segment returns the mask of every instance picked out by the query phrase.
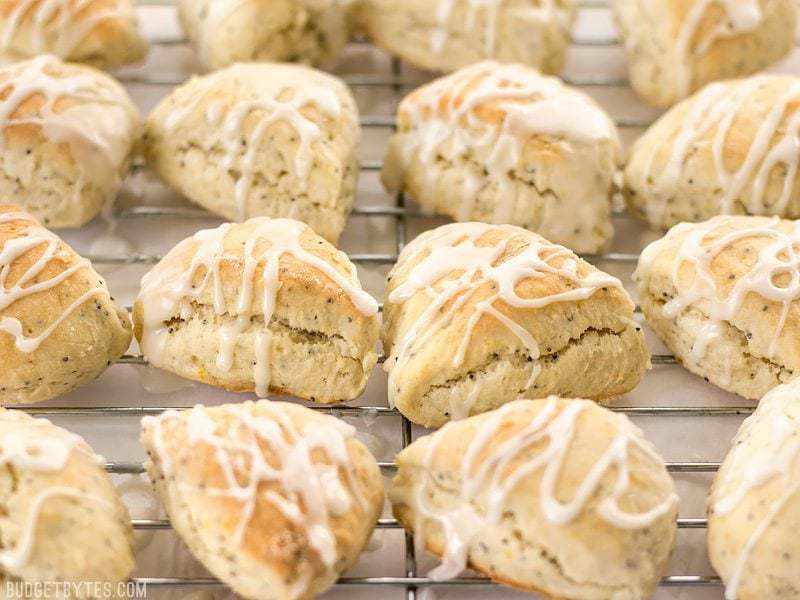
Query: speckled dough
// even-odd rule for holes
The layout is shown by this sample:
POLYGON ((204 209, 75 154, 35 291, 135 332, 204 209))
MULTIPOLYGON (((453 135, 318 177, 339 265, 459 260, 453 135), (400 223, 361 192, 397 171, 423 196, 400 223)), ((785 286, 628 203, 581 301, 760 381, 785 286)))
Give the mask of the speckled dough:
POLYGON ((389 140, 381 178, 389 191, 404 191, 425 208, 458 219, 513 224, 535 231, 552 241, 582 253, 599 253, 608 246, 613 235, 611 208, 613 181, 622 154, 616 129, 610 118, 587 95, 521 65, 504 65, 488 61, 461 70, 414 91, 403 100, 398 110, 397 131, 389 140))
POLYGON ((3 257, 0 291, 0 370, 0 404, 6 405, 34 403, 54 398, 96 378, 126 351, 131 341, 131 326, 127 311, 116 304, 110 296, 105 282, 96 271, 67 245, 45 230, 30 216, 16 206, 0 206, 0 253, 3 257), (32 285, 30 277, 34 275, 36 284, 44 287, 37 292, 21 293, 15 287, 24 280, 26 289, 32 285), (23 350, 17 345, 41 337, 41 342, 36 348, 23 350), (32 236, 39 242, 19 254, 15 248, 25 249, 26 237, 32 236), (19 336, 12 335, 17 319, 22 329, 19 336), (53 253, 49 260, 44 255, 49 248, 53 253))
POLYGON ((798 154, 792 148, 800 129, 800 78, 783 75, 760 75, 752 78, 712 84, 667 112, 633 145, 624 174, 623 190, 629 209, 656 228, 665 229, 684 221, 701 221, 720 214, 775 215, 792 219, 800 217, 800 176, 798 172, 798 154))
MULTIPOLYGON (((446 226, 422 235, 411 244, 389 275, 385 295, 382 338, 390 376, 390 395, 400 411, 411 420, 426 427, 439 427, 462 411, 463 416, 484 412, 521 397, 545 397, 552 394, 581 396, 601 401, 635 389, 649 365, 649 353, 640 327, 633 320, 634 304, 617 282, 568 251, 526 230, 510 226, 487 226, 486 232, 475 236, 477 247, 497 246, 503 249, 495 264, 502 265, 533 244, 544 244, 543 258, 557 252, 559 256, 536 268, 536 275, 516 282, 515 291, 523 299, 541 299, 546 303, 539 307, 513 307, 500 298, 491 301, 500 284, 488 279, 460 296, 449 298, 438 313, 445 319, 434 326, 428 323, 408 345, 404 343, 433 302, 430 288, 419 289, 406 302, 391 302, 391 293, 409 281, 412 272, 430 253, 425 241, 436 235, 452 235, 447 245, 457 246, 476 224, 463 223, 446 226), (568 294, 578 286, 553 268, 570 268, 572 260, 579 277, 609 279, 584 299, 543 300, 558 294, 568 294), (488 299, 499 314, 477 314, 488 299), (529 334, 538 348, 538 358, 522 340, 529 334), (462 360, 454 362, 458 348, 464 348, 462 360)), ((461 267, 430 268, 439 274, 435 289, 441 291, 468 272, 461 267)), ((477 274, 472 281, 483 279, 477 274)))
POLYGON ((362 443, 355 438, 353 429, 331 416, 289 403, 265 401, 170 413, 159 421, 145 421, 141 439, 150 459, 145 465, 177 533, 206 567, 241 596, 250 600, 295 600, 313 598, 331 586, 342 572, 354 565, 371 534, 384 504, 383 480, 374 458, 362 443), (323 535, 332 537, 332 564, 327 567, 313 544, 323 535), (307 490, 310 485, 323 497, 306 498, 314 503, 303 507, 300 494, 307 490), (335 489, 343 496, 337 500, 347 505, 338 507, 326 497, 335 489), (263 472, 255 466, 262 460, 271 467, 263 472), (337 438, 327 449, 320 440, 337 438), (286 481, 286 474, 292 474, 303 481, 286 481), (233 478, 242 483, 237 490, 233 478), (233 465, 230 473, 223 465, 233 465), (238 495, 226 495, 228 490, 238 495))
POLYGON ((738 600, 795 600, 800 597, 800 572, 797 567, 800 554, 800 541, 796 533, 800 527, 800 398, 800 379, 795 380, 775 388, 763 398, 754 414, 745 421, 733 441, 731 450, 716 476, 708 497, 708 545, 711 562, 728 587, 728 597, 738 600))
POLYGON ((281 61, 306 63, 315 65, 334 62, 339 56, 348 40, 352 0, 179 0, 178 12, 183 29, 197 50, 201 64, 209 70, 216 70, 237 62, 260 61, 281 61))
POLYGON ((347 87, 333 76, 302 66, 272 63, 235 65, 207 76, 195 78, 175 90, 155 108, 147 120, 145 150, 149 165, 169 184, 194 202, 230 220, 242 220, 254 216, 291 217, 307 223, 322 236, 335 243, 343 229, 352 206, 358 174, 358 150, 360 131, 356 104, 347 87), (291 105, 299 98, 306 102, 298 107, 291 105))
POLYGON ((710 82, 753 74, 780 60, 792 50, 796 24, 796 6, 792 0, 613 0, 612 5, 628 56, 631 85, 644 100, 658 107, 670 106, 710 82))
POLYGON ((523 431, 541 431, 542 423, 553 423, 557 417, 544 413, 552 407, 561 414, 576 407, 577 400, 515 401, 508 414, 491 426, 500 410, 446 425, 440 432, 419 438, 397 456, 398 470, 389 493, 395 516, 406 529, 423 535, 427 549, 439 557, 455 549, 451 544, 458 536, 467 546, 467 565, 496 581, 545 598, 577 600, 641 600, 651 596, 664 572, 676 538, 677 499, 674 485, 655 449, 627 418, 587 401, 564 438, 550 439, 523 431), (615 501, 621 511, 631 513, 659 512, 642 527, 617 527, 603 517, 619 474, 616 468, 605 469, 595 481, 589 474, 603 460, 600 456, 620 441, 620 436, 628 436, 626 459, 631 475, 624 494, 615 501), (549 516, 557 507, 575 515, 561 523, 549 516), (440 512, 453 530, 447 534, 441 522, 427 511, 440 512), (491 518, 497 493, 504 499, 496 519, 491 518), (592 492, 584 502, 577 499, 587 484, 592 492), (504 454, 509 443, 519 450, 516 454, 504 454), (472 446, 484 435, 480 453, 472 446), (558 463, 555 481, 550 470, 558 463), (554 449, 565 443, 563 455, 554 449))
POLYGON ((360 21, 375 44, 419 67, 434 71, 449 72, 484 59, 493 58, 506 62, 520 62, 546 73, 558 73, 562 70, 571 26, 576 14, 574 0, 499 0, 491 2, 482 2, 478 0, 364 0, 360 6, 360 21))
POLYGON ((84 63, 103 69, 113 69, 142 61, 148 52, 148 43, 138 32, 133 0, 6 0, 0 4, 0 61, 11 62, 45 53, 52 53, 68 61, 84 63))
POLYGON ((787 381, 800 371, 800 315, 794 287, 786 287, 789 277, 798 278, 796 263, 784 263, 772 275, 771 300, 755 290, 739 296, 741 302, 731 301, 733 290, 747 288, 762 254, 782 253, 782 248, 773 251, 774 236, 762 233, 755 237, 743 231, 771 227, 795 238, 799 235, 796 222, 765 218, 765 217, 716 217, 705 223, 679 225, 643 252, 637 273, 640 305, 648 323, 684 367, 720 387, 750 399, 758 400, 772 388, 787 381), (690 258, 678 259, 683 243, 698 232, 705 232, 701 246, 709 252, 719 249, 702 278, 697 277, 696 263, 690 258), (689 292, 696 283, 707 290, 702 297, 692 298, 689 292), (677 303, 674 312, 664 309, 672 302, 677 303), (712 306, 708 297, 718 298, 718 304, 712 306), (722 314, 725 305, 733 314, 722 314), (710 319, 712 311, 718 316, 710 319), (729 243, 718 244, 722 239, 729 243))
POLYGON ((81 438, 43 419, 34 419, 21 411, 0 409, 0 440, 2 444, 0 476, 0 533, 3 543, 0 553, 0 582, 3 586, 2 598, 27 597, 7 592, 6 586, 19 582, 65 582, 84 585, 70 588, 72 598, 118 598, 116 586, 128 579, 134 568, 133 533, 128 512, 103 467, 102 461, 81 438), (113 595, 107 596, 105 591, 95 594, 95 586, 109 585, 113 595))

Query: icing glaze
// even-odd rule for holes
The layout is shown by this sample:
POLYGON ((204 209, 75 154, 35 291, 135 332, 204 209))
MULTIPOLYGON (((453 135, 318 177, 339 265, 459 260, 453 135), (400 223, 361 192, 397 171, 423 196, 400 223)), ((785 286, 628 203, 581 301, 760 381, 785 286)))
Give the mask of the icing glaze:
POLYGON ((757 220, 750 225, 728 227, 735 223, 747 223, 746 218, 738 217, 720 216, 703 223, 683 223, 672 228, 665 237, 650 244, 642 253, 633 279, 646 283, 655 260, 675 238, 682 237, 672 264, 671 279, 676 295, 663 306, 663 315, 669 319, 675 319, 688 308, 699 308, 707 316, 708 322, 699 333, 691 353, 695 361, 704 358, 708 345, 724 332, 724 325, 736 317, 749 294, 756 294, 768 301, 781 305, 781 315, 772 335, 767 358, 774 357, 791 307, 800 294, 800 222, 792 222, 788 231, 784 231, 787 223, 777 218, 757 220), (747 239, 769 241, 759 252, 752 266, 744 273, 738 276, 726 294, 717 283, 712 268, 714 260, 721 254, 747 239), (688 281, 681 282, 681 270, 688 263, 694 271, 688 281))
POLYGON ((325 135, 320 124, 321 118, 306 115, 310 106, 316 107, 326 119, 338 119, 344 108, 338 90, 325 75, 311 69, 277 64, 265 65, 240 64, 196 80, 199 84, 192 94, 167 114, 164 123, 167 134, 171 134, 186 121, 209 96, 239 80, 246 82, 249 98, 231 102, 211 101, 204 114, 205 120, 220 130, 224 152, 221 164, 235 179, 234 193, 238 220, 244 220, 249 217, 247 204, 260 151, 268 141, 264 140, 267 129, 275 123, 284 122, 297 133, 297 149, 292 159, 286 159, 301 190, 305 191, 314 161, 314 144, 323 139, 325 135))
POLYGON ((178 453, 190 453, 203 445, 214 449, 209 455, 219 469, 226 484, 219 487, 203 487, 202 493, 212 497, 230 498, 240 503, 239 515, 232 540, 238 546, 244 542, 248 526, 260 503, 271 503, 289 521, 304 532, 309 545, 328 569, 333 569, 338 558, 337 541, 331 526, 331 517, 340 516, 353 509, 366 510, 367 504, 347 447, 347 441, 355 436, 355 428, 335 419, 327 419, 323 422, 312 420, 303 425, 298 424, 289 411, 275 403, 261 402, 257 404, 227 405, 211 409, 198 405, 186 414, 168 411, 157 417, 145 417, 142 422, 144 429, 152 429, 152 443, 162 471, 167 478, 175 474, 173 458, 178 453), (185 423, 186 447, 175 447, 168 442, 177 425, 169 426, 169 421, 185 423), (317 455, 318 451, 324 452, 324 463, 317 455), (270 457, 265 456, 264 445, 269 448, 270 457))
MULTIPOLYGON (((390 303, 403 304, 423 292, 429 299, 427 305, 394 346, 384 366, 389 372, 389 403, 394 404, 396 373, 403 371, 416 350, 425 346, 434 335, 451 325, 454 317, 479 291, 491 286, 495 293, 475 304, 458 347, 454 349, 452 364, 454 368, 462 364, 471 341, 473 331, 480 320, 487 316, 497 320, 514 333, 533 362, 531 373, 526 389, 531 386, 540 372, 538 343, 530 332, 497 308, 503 306, 521 309, 538 309, 553 303, 585 300, 602 288, 613 287, 623 290, 620 280, 599 271, 593 271, 584 276, 578 274, 578 257, 568 249, 551 243, 525 230, 512 226, 477 223, 449 224, 423 234, 406 246, 399 259, 399 264, 421 255, 421 260, 410 270, 405 281, 392 290, 388 297, 390 303), (556 277, 570 282, 574 287, 562 292, 535 298, 523 298, 516 291, 518 284, 524 280, 543 277, 556 277), (507 244, 515 236, 524 236, 529 244, 512 256, 506 256, 507 244), (480 244, 481 238, 493 231, 505 231, 510 235, 493 245, 480 244)), ((456 415, 466 416, 463 410, 456 409, 456 415)), ((470 404, 477 399, 472 396, 465 401, 470 404)))
POLYGON ((72 257, 63 249, 61 240, 51 232, 40 226, 28 214, 20 212, 0 213, 0 226, 7 223, 23 221, 27 224, 17 237, 6 240, 0 249, 0 330, 14 338, 16 350, 27 353, 34 352, 55 330, 59 325, 84 303, 94 296, 110 297, 105 286, 92 287, 76 298, 58 313, 50 315, 51 321, 35 335, 30 334, 30 327, 24 325, 20 318, 1 314, 15 303, 30 296, 53 289, 65 282, 73 275, 84 269, 91 268, 91 263, 83 257, 50 278, 40 278, 46 273, 51 261, 72 261, 72 257), (18 271, 17 261, 30 252, 40 251, 39 257, 9 284, 9 276, 12 270, 18 271))
POLYGON ((145 357, 156 367, 163 365, 163 353, 170 334, 169 321, 189 312, 191 305, 210 289, 214 313, 220 316, 227 314, 234 318, 219 330, 216 366, 223 371, 232 369, 238 338, 252 323, 254 318, 263 319, 263 328, 256 333, 254 351, 256 358, 253 374, 257 394, 263 398, 269 392, 270 378, 271 331, 267 327, 274 312, 280 287, 279 263, 282 257, 288 255, 319 271, 341 288, 359 312, 367 316, 378 314, 378 303, 361 288, 355 269, 341 252, 342 261, 352 267, 350 273, 344 274, 325 260, 302 247, 301 238, 309 229, 308 225, 289 219, 271 219, 262 217, 247 221, 253 230, 243 245, 241 258, 225 247, 225 240, 233 225, 225 224, 215 229, 202 230, 177 245, 161 263, 142 278, 140 297, 143 309, 143 329, 141 347, 145 357), (226 304, 220 269, 223 262, 241 267, 242 277, 237 300, 232 307, 226 304), (180 259, 190 248, 193 253, 190 263, 185 268, 180 259), (256 286, 262 286, 262 306, 255 305, 256 286), (259 267, 263 267, 259 277, 255 276, 259 267))
POLYGON ((420 88, 402 101, 399 110, 402 138, 401 158, 406 167, 416 159, 428 166, 423 182, 424 196, 429 197, 442 174, 439 156, 447 162, 456 160, 468 151, 487 158, 475 169, 465 169, 461 190, 463 201, 457 219, 463 222, 471 218, 479 190, 489 183, 497 186, 500 193, 491 221, 498 224, 511 222, 517 193, 514 171, 518 168, 525 144, 532 135, 550 136, 579 144, 609 140, 618 147, 619 141, 614 123, 588 96, 563 84, 559 79, 540 75, 536 71, 518 64, 503 64, 485 61, 460 70, 420 88))
POLYGON ((727 83, 715 83, 705 87, 691 102, 685 117, 676 127, 669 157, 661 171, 655 171, 656 155, 660 153, 662 145, 654 143, 645 173, 648 190, 647 214, 651 222, 661 223, 668 204, 680 182, 683 168, 691 153, 699 147, 710 147, 716 176, 720 186, 719 209, 722 214, 741 213, 740 204, 746 214, 761 215, 783 215, 791 199, 798 170, 798 138, 800 134, 800 110, 786 116, 800 97, 800 81, 793 82, 769 104, 769 110, 758 119, 758 124, 743 161, 734 172, 728 170, 729 157, 726 145, 733 132, 733 127, 743 108, 764 86, 774 86, 775 77, 764 75, 727 83), (784 166, 783 186, 777 198, 767 197, 766 188, 777 166, 784 166))
POLYGON ((559 501, 557 491, 568 451, 578 438, 578 418, 591 405, 591 401, 573 401, 561 404, 552 396, 530 419, 531 401, 514 401, 489 414, 475 431, 464 452, 458 477, 460 484, 455 504, 437 508, 428 501, 436 482, 436 457, 456 423, 449 423, 431 436, 421 465, 422 473, 408 490, 393 490, 401 501, 414 510, 416 539, 423 542, 426 522, 433 521, 443 530, 445 542, 442 563, 428 575, 439 580, 454 578, 466 567, 471 546, 502 520, 510 495, 522 481, 541 471, 538 509, 545 520, 553 525, 568 525, 587 511, 590 500, 602 493, 591 510, 606 523, 618 529, 635 530, 646 528, 668 513, 678 501, 674 493, 646 511, 629 513, 620 506, 620 500, 631 493, 631 450, 635 448, 645 460, 664 464, 653 447, 638 435, 638 429, 618 427, 614 439, 598 456, 570 501, 566 503, 559 501), (501 443, 493 443, 508 429, 510 422, 521 425, 501 443), (613 474, 613 482, 603 482, 613 474))

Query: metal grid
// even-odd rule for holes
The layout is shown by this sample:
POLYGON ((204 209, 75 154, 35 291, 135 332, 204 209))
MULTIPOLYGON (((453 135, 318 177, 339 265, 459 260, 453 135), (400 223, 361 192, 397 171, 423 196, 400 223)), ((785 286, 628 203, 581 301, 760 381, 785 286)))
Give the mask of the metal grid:
MULTIPOLYGON (((419 575, 413 537, 405 532, 404 577, 345 577, 336 582, 338 586, 388 586, 404 588, 407 600, 416 600, 420 588, 436 586, 483 586, 496 585, 484 577, 466 576, 446 581, 438 581, 419 575)), ((352 217, 389 217, 394 220, 396 242, 394 252, 387 254, 349 254, 350 261, 358 265, 391 265, 395 263, 407 240, 409 219, 429 216, 406 206, 405 196, 398 194, 393 206, 360 206, 353 210, 352 217)), ((755 409, 751 406, 656 406, 648 407, 624 406, 611 409, 631 416, 693 417, 746 416, 755 409)), ((138 417, 161 414, 168 407, 107 406, 79 407, 25 408, 29 414, 44 416, 71 416, 138 417)), ((351 87, 384 88, 393 90, 396 102, 409 90, 425 81, 403 79, 400 61, 394 59, 388 75, 365 74, 344 76, 343 80, 351 87)), ((405 448, 412 442, 412 424, 395 409, 386 407, 337 405, 309 407, 341 417, 370 415, 399 417, 401 447, 405 448)), ((200 208, 165 206, 137 206, 120 210, 114 215, 120 220, 174 217, 189 219, 200 219, 214 216, 200 208)), ((141 577, 134 580, 156 588, 196 586, 211 587, 225 585, 214 578, 180 577, 141 577)), ((722 581, 714 576, 687 574, 666 576, 660 585, 670 587, 699 586, 720 586, 722 581)), ((135 254, 125 257, 106 255, 87 256, 93 263, 102 265, 155 264, 162 257, 148 254, 135 254)), ((183 83, 183 79, 132 73, 119 75, 119 80, 126 84, 145 84, 169 88, 183 83)), ((719 462, 669 462, 666 467, 672 473, 713 473, 720 467, 719 462)), ((593 77, 564 79, 569 84, 582 87, 619 87, 628 85, 625 78, 593 77)), ((596 264, 632 264, 637 262, 638 254, 609 253, 601 255, 583 257, 596 264)), ((113 461, 106 464, 107 472, 117 474, 143 474, 143 464, 136 462, 113 461)), ((394 118, 382 115, 361 115, 361 128, 394 128, 394 118)), ((167 519, 134 519, 132 523, 135 530, 165 530, 171 527, 167 519)), ((574 39, 573 44, 584 47, 606 47, 620 44, 616 38, 574 39)), ((677 526, 682 529, 705 529, 706 518, 680 518, 677 526)), ((652 121, 620 118, 615 121, 619 128, 645 129, 652 121)), ((653 365, 677 365, 673 355, 657 354, 652 356, 653 365)), ((147 365, 141 355, 124 355, 118 364, 147 365)), ((580 8, 607 8, 607 0, 580 0, 580 8)), ((377 529, 400 529, 398 522, 391 518, 378 520, 377 529)), ((137 4, 145 6, 173 6, 171 0, 139 0, 137 4)), ((380 161, 361 161, 361 171, 380 171, 380 161)), ((187 43, 183 38, 155 40, 152 45, 177 45, 187 43)), ((393 472, 396 467, 395 462, 378 462, 382 472, 393 472)), ((625 214, 617 213, 616 218, 629 218, 625 214)), ((192 408, 188 405, 169 409, 192 408)), ((143 165, 136 165, 134 169, 144 169, 143 165)))

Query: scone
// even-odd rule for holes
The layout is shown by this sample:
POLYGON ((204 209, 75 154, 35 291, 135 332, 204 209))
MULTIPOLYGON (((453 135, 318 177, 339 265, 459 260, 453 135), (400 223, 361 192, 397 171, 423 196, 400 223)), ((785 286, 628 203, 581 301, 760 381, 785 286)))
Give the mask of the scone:
POLYGON ((433 434, 419 438, 397 456, 398 471, 388 494, 397 520, 443 562, 428 575, 436 580, 451 579, 468 567, 502 583, 549 598, 577 600, 641 600, 651 596, 664 572, 676 539, 677 498, 674 485, 657 450, 624 415, 613 413, 588 400, 568 400, 551 397, 543 401, 518 400, 490 413, 447 425, 433 434))
POLYGON ((665 114, 634 144, 625 170, 623 191, 630 209, 656 228, 667 228, 684 221, 701 221, 720 214, 774 215, 792 219, 800 217, 800 178, 798 174, 798 154, 794 146, 800 126, 800 78, 781 75, 761 75, 752 78, 712 84, 665 114))
MULTIPOLYGON (((81 587, 70 587, 72 597, 84 598, 109 597, 108 592, 117 593, 117 586, 126 582, 134 567, 133 534, 127 509, 120 499, 103 467, 102 459, 77 435, 55 426, 45 419, 35 419, 19 411, 0 409, 0 499, 3 509, 0 515, 0 535, 3 543, 0 552, 0 579, 3 583, 3 597, 15 597, 16 585, 42 583, 82 584, 81 587)), ((16 597, 28 597, 18 592, 16 597)))
POLYGON ((32 216, 16 206, 0 205, 0 357, 0 405, 26 404, 43 401, 59 396, 97 377, 126 351, 131 341, 131 326, 127 311, 117 305, 110 296, 106 284, 87 259, 82 258, 59 238, 41 226, 32 216))
POLYGON ((0 68, 0 196, 13 199, 49 227, 79 227, 94 218, 106 204, 113 201, 128 170, 132 153, 140 132, 140 116, 125 90, 109 76, 88 66, 64 63, 54 56, 46 55, 0 68))
POLYGON ((776 387, 763 398, 754 414, 746 420, 733 441, 731 450, 717 474, 708 499, 708 545, 711 562, 726 584, 726 597, 730 600, 786 600, 798 598, 800 593, 800 571, 797 566, 800 547, 797 532, 800 527, 800 389, 800 380, 794 379, 789 383, 776 387))
POLYGON ((352 206, 358 172, 358 148, 360 137, 357 107, 347 87, 334 77, 303 66, 272 63, 235 65, 207 76, 195 78, 173 92, 155 108, 147 120, 144 148, 150 165, 165 181, 194 202, 228 219, 241 221, 253 216, 290 217, 308 223, 318 234, 335 243, 342 231, 352 206))
POLYGON ((601 400, 633 390, 649 365, 649 355, 641 328, 633 319, 634 305, 619 280, 598 270, 567 249, 551 243, 536 234, 514 226, 468 223, 447 225, 422 234, 404 249, 399 261, 388 276, 384 308, 383 347, 388 356, 384 366, 389 373, 389 399, 409 420, 427 427, 439 427, 447 421, 484 412, 521 397, 543 397, 556 394, 601 400))
POLYGON ((261 217, 239 224, 225 224, 215 229, 202 231, 176 245, 143 279, 141 291, 134 305, 135 334, 146 359, 154 366, 197 381, 240 392, 255 391, 264 398, 268 392, 289 394, 325 404, 358 398, 377 359, 375 348, 379 331, 377 302, 361 288, 354 265, 339 251, 304 224, 288 219, 270 219, 261 217))
POLYGON ((638 282, 640 304, 649 325, 686 368, 722 388, 750 399, 759 399, 770 390, 800 372, 800 227, 797 222, 762 217, 720 216, 703 223, 678 225, 643 251, 634 277, 638 282))
POLYGON ((612 5, 628 56, 630 84, 647 103, 662 107, 670 106, 712 81, 750 75, 763 69, 787 55, 792 50, 797 18, 795 0, 647 0, 613 0, 612 5))
POLYGON ((46 53, 50 53, 70 61, 90 64, 98 68, 113 69, 143 60, 148 50, 148 44, 138 31, 133 0, 4 0, 0 5, 0 62, 12 62, 46 53))
POLYGON ((486 59, 523 63, 546 73, 559 73, 563 68, 566 50, 570 41, 570 30, 576 14, 574 0, 494 0, 490 2, 471 0, 363 0, 360 5, 359 20, 369 36, 375 44, 416 66, 433 71, 449 72, 486 59))
POLYGON ((184 30, 197 51, 201 64, 209 70, 217 70, 237 62, 260 61, 276 61, 299 62, 311 64, 332 63, 338 58, 348 41, 352 0, 178 0, 178 14, 184 30))
POLYGON ((142 442, 150 459, 145 465, 175 529, 197 558, 215 575, 243 597, 252 600, 290 600, 312 598, 331 586, 341 573, 353 565, 369 539, 383 506, 383 480, 376 461, 355 435, 354 428, 332 417, 295 404, 261 401, 173 412, 143 419, 142 442))
POLYGON ((417 89, 403 100, 398 110, 397 131, 389 141, 382 176, 385 186, 392 191, 404 191, 425 208, 466 222, 471 220, 522 226, 581 253, 596 253, 607 247, 613 234, 611 204, 613 181, 621 152, 616 127, 599 106, 587 96, 552 77, 546 77, 523 65, 503 65, 490 61, 476 64, 417 89))

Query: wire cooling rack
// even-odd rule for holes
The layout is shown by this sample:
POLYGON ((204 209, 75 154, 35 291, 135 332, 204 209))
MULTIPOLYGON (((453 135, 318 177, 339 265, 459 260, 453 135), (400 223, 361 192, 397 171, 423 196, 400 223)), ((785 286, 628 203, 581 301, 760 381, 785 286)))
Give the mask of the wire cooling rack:
MULTIPOLYGON (((430 217, 409 204, 401 193, 391 203, 375 204, 358 203, 350 219, 384 218, 393 221, 394 237, 393 251, 379 253, 365 252, 348 254, 357 266, 390 266, 395 263, 409 236, 412 222, 430 217)), ((405 533, 403 556, 404 566, 402 576, 351 576, 340 579, 337 586, 375 586, 376 590, 388 586, 402 590, 407 599, 415 600, 421 590, 434 587, 489 586, 494 584, 482 577, 466 576, 440 583, 420 574, 412 536, 405 533)), ((615 406, 611 409, 635 417, 673 418, 677 424, 683 418, 741 417, 751 413, 754 407, 734 401, 720 406, 701 401, 686 405, 667 404, 615 406)), ((366 93, 390 93, 395 105, 406 92, 424 82, 429 77, 392 60, 385 63, 390 66, 377 72, 344 74, 341 78, 355 90, 363 88, 366 93)), ((107 419, 152 415, 177 406, 72 406, 59 405, 26 409, 30 414, 54 417, 100 417, 107 419)), ((211 217, 206 211, 187 205, 148 205, 125 206, 116 211, 116 217, 123 225, 143 220, 180 219, 190 223, 211 217)), ((580 31, 592 31, 593 19, 608 11, 605 0, 581 0, 580 4, 579 32, 575 34, 573 50, 584 52, 603 49, 619 49, 619 40, 613 35, 582 35, 580 31)), ((396 433, 400 447, 406 447, 413 439, 412 424, 394 409, 383 406, 361 406, 357 400, 353 405, 312 408, 342 417, 394 417, 400 425, 396 433)), ((161 96, 184 81, 187 75, 161 74, 145 69, 120 72, 119 79, 128 86, 143 85, 160 89, 161 96)), ((626 78, 618 73, 579 73, 566 74, 567 83, 599 93, 627 86, 626 78)), ((123 256, 90 252, 88 257, 98 267, 120 265, 153 265, 161 258, 157 253, 135 252, 123 256)), ((154 588, 208 587, 222 586, 218 580, 205 577, 140 577, 135 580, 154 588)), ((721 585, 718 577, 688 572, 671 574, 661 581, 662 586, 692 588, 721 585)), ((638 258, 638 252, 614 252, 585 258, 602 268, 634 265, 638 258)), ((671 473, 712 473, 718 469, 720 462, 709 460, 668 462, 667 467, 671 473)), ((629 139, 652 122, 652 116, 615 115, 615 120, 623 135, 629 139)), ((382 130, 388 135, 394 125, 393 114, 365 114, 360 117, 363 131, 382 130)), ((143 472, 142 462, 115 460, 107 463, 106 469, 113 474, 137 474, 143 472)), ((155 35, 147 31, 156 50, 186 46, 186 41, 181 36, 155 35)), ((135 530, 165 530, 171 527, 165 519, 133 519, 135 530)), ((702 529, 706 528, 706 518, 690 517, 677 520, 680 530, 702 529)), ((165 9, 173 5, 169 0, 139 0, 140 10, 165 9)), ((652 355, 653 365, 677 365, 675 358, 665 352, 652 355)), ((374 174, 381 169, 380 160, 366 159, 361 162, 361 172, 374 174)), ((145 366, 145 361, 139 354, 127 354, 118 363, 145 366)), ((378 529, 401 529, 395 519, 385 518, 378 522, 378 529)), ((385 474, 391 474, 395 468, 394 462, 385 461, 378 463, 385 474)), ((614 219, 624 222, 630 218, 618 211, 614 219)), ((177 407, 189 408, 193 403, 187 399, 186 405, 177 407)))

